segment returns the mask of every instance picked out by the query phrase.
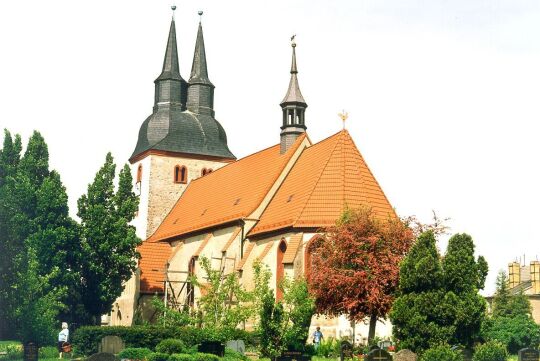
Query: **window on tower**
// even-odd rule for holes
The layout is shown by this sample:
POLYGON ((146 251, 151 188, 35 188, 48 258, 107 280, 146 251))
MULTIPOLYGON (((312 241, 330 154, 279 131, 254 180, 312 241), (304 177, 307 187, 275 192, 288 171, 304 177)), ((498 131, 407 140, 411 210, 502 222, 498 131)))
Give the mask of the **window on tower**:
POLYGON ((184 166, 176 165, 174 169, 174 182, 176 183, 180 183, 184 184, 187 183, 187 168, 184 166))
POLYGON ((136 183, 141 183, 142 179, 142 164, 139 164, 137 171, 137 174, 136 183))

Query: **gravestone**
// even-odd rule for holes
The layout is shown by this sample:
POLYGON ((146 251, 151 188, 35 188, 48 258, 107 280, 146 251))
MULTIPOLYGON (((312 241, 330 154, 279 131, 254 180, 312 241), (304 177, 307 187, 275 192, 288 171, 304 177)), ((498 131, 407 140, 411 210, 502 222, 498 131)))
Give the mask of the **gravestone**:
POLYGON ((417 361, 418 358, 416 354, 410 350, 408 349, 404 349, 402 350, 401 350, 394 355, 394 361, 417 361))
POLYGON ((38 359, 38 347, 36 343, 32 342, 28 342, 24 344, 23 349, 23 360, 26 361, 37 361, 38 359))
POLYGON ((118 361, 118 358, 113 354, 105 352, 100 352, 90 356, 85 360, 88 361, 118 361))
POLYGON ((353 348, 350 342, 346 341, 342 341, 340 347, 340 361, 344 361, 345 358, 352 358, 353 356, 353 348))
POLYGON ((226 343, 226 347, 231 349, 235 351, 236 352, 241 353, 243 356, 245 353, 245 344, 243 340, 231 340, 226 343))
POLYGON ((213 354, 217 356, 222 357, 224 356, 225 347, 221 342, 215 341, 203 341, 198 347, 198 352, 204 353, 208 353, 213 354))
POLYGON ((275 358, 274 361, 310 361, 311 357, 307 355, 304 355, 302 351, 296 350, 286 350, 281 353, 281 355, 275 358))
POLYGON ((371 351, 366 355, 365 360, 366 361, 392 361, 392 356, 386 351, 378 348, 371 351))
POLYGON ((540 360, 539 355, 539 351, 535 349, 529 348, 525 348, 518 351, 518 361, 538 361, 540 360))
POLYGON ((106 336, 101 339, 101 342, 98 347, 98 352, 104 353, 117 354, 122 351, 125 347, 123 340, 120 337, 116 336, 106 336))

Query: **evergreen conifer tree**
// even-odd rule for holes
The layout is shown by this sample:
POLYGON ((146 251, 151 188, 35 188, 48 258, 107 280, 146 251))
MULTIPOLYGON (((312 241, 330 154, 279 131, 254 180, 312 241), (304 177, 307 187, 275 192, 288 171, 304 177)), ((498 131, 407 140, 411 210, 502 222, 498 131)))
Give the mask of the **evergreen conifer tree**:
POLYGON ((85 308, 92 317, 93 322, 98 323, 101 315, 109 312, 114 301, 122 293, 123 283, 129 279, 136 268, 138 254, 135 249, 140 243, 140 239, 136 236, 134 227, 128 224, 134 217, 138 204, 138 199, 132 190, 132 177, 127 165, 120 171, 118 191, 114 191, 115 167, 112 155, 108 153, 104 164, 97 173, 93 182, 89 184, 87 193, 78 200, 78 215, 81 220, 82 250, 85 257, 85 261, 81 271, 84 282, 83 301, 85 308))

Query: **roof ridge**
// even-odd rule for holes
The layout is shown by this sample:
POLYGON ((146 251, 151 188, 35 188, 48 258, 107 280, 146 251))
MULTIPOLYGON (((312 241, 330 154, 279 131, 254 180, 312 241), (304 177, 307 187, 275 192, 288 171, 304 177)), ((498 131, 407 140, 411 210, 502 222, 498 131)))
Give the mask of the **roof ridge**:
MULTIPOLYGON (((327 159, 326 160, 326 164, 322 167, 317 180, 314 184, 310 192, 309 191, 309 195, 303 205, 301 210, 296 218, 293 222, 293 226, 295 225, 298 220, 299 219, 300 219, 306 208, 310 200, 314 193, 314 191, 321 179, 321 176, 328 165, 329 162, 332 158, 332 156, 336 148, 339 143, 340 137, 334 146, 327 159)), ((324 141, 328 140, 337 135, 343 133, 343 131, 340 131, 334 135, 325 139, 325 140, 315 144, 316 145, 321 143, 324 141)))

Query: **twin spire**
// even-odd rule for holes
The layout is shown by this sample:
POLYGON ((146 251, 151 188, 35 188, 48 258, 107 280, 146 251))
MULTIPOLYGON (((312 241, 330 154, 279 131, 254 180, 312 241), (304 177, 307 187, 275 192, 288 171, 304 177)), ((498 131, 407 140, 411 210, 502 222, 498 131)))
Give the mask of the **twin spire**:
POLYGON ((188 83, 181 77, 179 67, 175 23, 174 16, 171 23, 165 55, 164 59, 162 72, 155 81, 155 100, 154 109, 162 107, 177 107, 183 110, 188 110, 194 113, 199 114, 214 115, 213 104, 213 94, 214 86, 208 78, 207 63, 201 21, 199 25, 190 79, 188 83))
MULTIPOLYGON (((214 101, 214 86, 209 79, 208 73, 202 25, 200 21, 199 24, 190 78, 187 83, 180 75, 174 15, 171 23, 162 72, 155 81, 155 96, 154 113, 164 108, 175 108, 182 111, 187 110, 193 113, 214 117, 213 105, 214 101)), ((298 71, 296 60, 296 44, 293 36, 291 40, 292 53, 291 76, 288 89, 284 99, 280 104, 283 115, 280 138, 281 153, 285 152, 294 142, 298 136, 306 131, 305 120, 305 112, 307 105, 301 93, 297 77, 298 71)))

